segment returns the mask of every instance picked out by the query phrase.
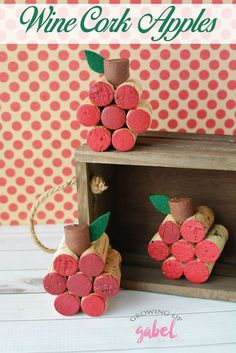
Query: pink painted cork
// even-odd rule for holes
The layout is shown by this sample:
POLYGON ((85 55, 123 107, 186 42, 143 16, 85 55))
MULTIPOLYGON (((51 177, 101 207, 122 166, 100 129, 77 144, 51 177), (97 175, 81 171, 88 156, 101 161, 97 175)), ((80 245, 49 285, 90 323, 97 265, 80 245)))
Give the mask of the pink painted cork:
POLYGON ((184 264, 179 261, 172 256, 168 258, 163 262, 161 269, 164 276, 169 279, 178 279, 183 275, 184 271, 184 264))
POLYGON ((89 98, 93 104, 99 107, 103 107, 108 105, 113 101, 114 95, 114 89, 112 85, 108 82, 103 79, 100 79, 92 84, 90 87, 89 92, 89 98))
POLYGON ((45 291, 52 295, 57 295, 61 294, 65 292, 67 287, 66 284, 66 277, 62 276, 55 272, 51 272, 47 274, 46 274, 43 279, 43 284, 45 291))
POLYGON ((81 256, 79 262, 79 269, 89 277, 95 277, 101 274, 104 270, 107 256, 109 243, 109 239, 107 235, 104 233, 98 240, 91 244, 90 248, 87 249, 81 256))
POLYGON ((53 257, 53 267, 54 271, 63 276, 68 276, 72 275, 76 272, 78 271, 79 262, 78 259, 77 255, 72 252, 67 246, 65 242, 65 241, 64 237, 59 247, 55 253, 53 257))
POLYGON ((88 132, 87 139, 87 144, 90 148, 92 150, 96 152, 101 152, 105 151, 110 147, 111 143, 111 134, 109 130, 102 126, 98 126, 96 127, 95 127, 88 132))
POLYGON ((123 109, 129 110, 130 109, 134 109, 138 104, 140 100, 141 90, 139 83, 133 80, 129 80, 124 83, 118 86, 118 87, 115 92, 115 101, 118 106, 123 109))
POLYGON ((228 239, 228 231, 224 226, 217 224, 215 224, 210 230, 206 238, 200 242, 196 245, 196 255, 201 261, 209 263, 214 262, 219 258, 221 253, 223 250, 226 243, 228 239))
POLYGON ((106 299, 94 293, 91 293, 91 294, 87 296, 82 298, 81 303, 81 308, 83 312, 90 316, 99 316, 103 314, 106 310, 107 305, 106 304, 106 299))
POLYGON ((187 263, 185 267, 184 268, 184 274, 187 280, 194 283, 203 283, 207 281, 210 275, 215 263, 204 263, 198 259, 196 259, 187 263))
POLYGON ((196 211, 196 213, 192 216, 191 217, 186 219, 182 225, 180 231, 183 238, 188 241, 195 243, 197 243, 203 240, 206 236, 208 231, 212 225, 214 221, 214 214, 212 210, 208 207, 206 206, 200 206, 196 211))
POLYGON ((113 135, 112 136, 112 144, 115 149, 122 152, 126 152, 131 150, 135 145, 136 139, 136 135, 130 130, 126 128, 121 128, 121 129, 114 131, 113 135))
POLYGON ((94 126, 98 124, 100 120, 100 109, 96 106, 88 99, 87 99, 80 105, 77 111, 77 118, 80 124, 86 127, 90 127, 94 126))
POLYGON ((74 315, 78 313, 80 309, 80 302, 79 298, 78 298, 73 295, 66 292, 66 293, 58 295, 55 300, 54 302, 54 306, 57 312, 65 316, 70 316, 74 315))
POLYGON ((170 248, 162 239, 158 233, 154 235, 154 236, 151 240, 148 245, 148 253, 150 257, 157 261, 161 261, 167 258, 170 252, 170 248))
POLYGON ((113 104, 106 107, 102 110, 101 119, 102 122, 105 127, 111 130, 115 130, 119 129, 125 124, 126 120, 126 115, 125 111, 121 108, 114 104, 113 104))
POLYGON ((172 244, 180 239, 180 227, 179 225, 172 216, 170 214, 166 216, 164 220, 161 224, 158 231, 160 236, 163 240, 164 242, 168 244, 172 244))
POLYGON ((146 102, 141 101, 137 106, 137 107, 131 110, 127 113, 126 123, 129 129, 136 133, 143 133, 149 129, 151 122, 151 109, 146 102))
POLYGON ((171 251, 172 254, 178 261, 183 262, 187 262, 194 259, 195 253, 195 248, 193 244, 183 239, 180 239, 180 240, 172 244, 171 251))
POLYGON ((87 296, 91 291, 92 289, 92 279, 81 272, 77 272, 77 273, 69 277, 67 281, 67 287, 70 293, 76 296, 81 297, 87 296))

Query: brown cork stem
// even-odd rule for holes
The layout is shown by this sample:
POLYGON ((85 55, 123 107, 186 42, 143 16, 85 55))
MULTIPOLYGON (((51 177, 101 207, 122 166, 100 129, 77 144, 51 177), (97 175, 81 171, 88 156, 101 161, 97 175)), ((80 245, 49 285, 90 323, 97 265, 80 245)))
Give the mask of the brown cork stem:
POLYGON ((194 212, 193 209, 192 198, 188 197, 174 197, 169 200, 169 204, 171 215, 173 216, 177 223, 181 224, 188 218, 192 216, 194 212))
POLYGON ((107 80, 108 81, 115 87, 117 87, 124 82, 129 78, 129 60, 127 59, 107 59, 109 60, 104 60, 104 74, 107 80))
POLYGON ((86 250, 89 248, 90 244, 90 237, 89 228, 87 224, 71 224, 73 225, 68 225, 64 226, 65 240, 67 247, 74 253, 79 256, 86 250))

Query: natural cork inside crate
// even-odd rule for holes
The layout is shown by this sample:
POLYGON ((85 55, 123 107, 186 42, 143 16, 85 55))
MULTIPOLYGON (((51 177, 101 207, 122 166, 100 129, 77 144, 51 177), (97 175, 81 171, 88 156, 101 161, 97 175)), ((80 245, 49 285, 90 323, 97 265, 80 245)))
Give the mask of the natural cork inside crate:
POLYGON ((236 137, 230 136, 223 136, 164 133, 150 133, 138 139, 138 143, 134 150, 127 153, 122 153, 115 151, 100 153, 92 152, 85 146, 75 152, 78 185, 79 217, 81 222, 89 222, 107 211, 111 211, 111 218, 107 232, 114 247, 121 252, 123 258, 122 273, 122 284, 123 288, 142 290, 195 297, 232 301, 236 301, 236 186, 236 137), (229 240, 209 279, 206 283, 197 285, 189 282, 183 278, 175 281, 164 278, 160 270, 160 263, 153 260, 148 256, 147 249, 148 244, 164 217, 154 209, 149 200, 149 195, 156 193, 173 196, 186 195, 193 197, 194 206, 207 205, 214 210, 216 222, 225 225, 229 231, 229 240), (109 187, 105 192, 96 195, 91 192, 89 184, 92 176, 102 176, 109 187))

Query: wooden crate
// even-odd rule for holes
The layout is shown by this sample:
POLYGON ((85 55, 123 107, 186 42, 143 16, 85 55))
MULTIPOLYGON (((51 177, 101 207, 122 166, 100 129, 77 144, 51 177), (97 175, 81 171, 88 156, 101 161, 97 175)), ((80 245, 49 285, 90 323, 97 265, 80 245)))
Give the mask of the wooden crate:
POLYGON ((100 153, 93 152, 85 146, 75 152, 78 186, 79 216, 80 222, 90 222, 100 215, 109 210, 111 211, 111 219, 108 231, 112 245, 120 251, 123 257, 122 274, 122 284, 123 288, 171 294, 231 301, 236 301, 236 136, 223 136, 169 133, 157 133, 153 132, 140 137, 134 151, 123 153, 115 151, 100 153), (196 205, 206 204, 214 210, 217 223, 221 223, 229 229, 230 237, 222 254, 215 267, 210 279, 206 283, 197 285, 189 282, 184 278, 175 281, 164 278, 160 270, 160 263, 154 261, 147 255, 147 245, 163 218, 162 214, 158 213, 149 202, 149 195, 157 193, 173 196, 182 195, 191 195, 196 205), (108 185, 109 189, 100 195, 91 194, 89 182, 93 175, 102 176, 108 185))

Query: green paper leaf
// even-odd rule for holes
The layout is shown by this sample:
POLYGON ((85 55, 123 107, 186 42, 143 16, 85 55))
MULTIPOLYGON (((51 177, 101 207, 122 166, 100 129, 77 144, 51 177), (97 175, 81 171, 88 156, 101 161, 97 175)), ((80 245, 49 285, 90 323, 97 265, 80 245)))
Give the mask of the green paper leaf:
POLYGON ((149 197, 150 201, 154 207, 156 209, 160 212, 164 214, 168 214, 170 213, 169 204, 169 197, 166 195, 152 195, 149 197))
POLYGON ((109 220, 110 216, 110 212, 107 212, 93 221, 90 225, 89 228, 90 232, 90 236, 91 242, 92 242, 100 238, 105 231, 107 227, 109 220))
POLYGON ((98 73, 103 74, 104 72, 104 62, 105 58, 95 52, 88 50, 84 50, 85 54, 89 67, 94 71, 98 73))

